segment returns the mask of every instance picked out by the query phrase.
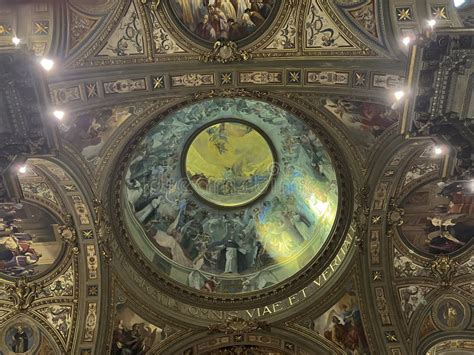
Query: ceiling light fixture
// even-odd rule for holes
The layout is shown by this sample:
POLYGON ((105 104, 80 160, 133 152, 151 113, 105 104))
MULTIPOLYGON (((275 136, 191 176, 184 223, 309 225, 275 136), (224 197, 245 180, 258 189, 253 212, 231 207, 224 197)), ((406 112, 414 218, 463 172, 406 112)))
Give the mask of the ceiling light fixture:
POLYGON ((16 46, 18 46, 19 45, 21 41, 20 38, 19 38, 16 36, 15 35, 12 39, 12 43, 16 46))
POLYGON ((438 156, 442 154, 443 152, 443 148, 440 146, 435 146, 433 150, 434 154, 438 156))
POLYGON ((64 118, 65 114, 65 112, 60 110, 55 110, 53 113, 53 114, 58 120, 62 120, 64 118))
POLYGON ((412 42, 411 37, 407 36, 403 38, 402 41, 405 46, 408 46, 411 42, 411 40, 412 42))
POLYGON ((466 0, 454 0, 454 5, 455 7, 459 7, 463 6, 466 2, 466 0))
POLYGON ((405 96, 405 92, 401 90, 397 91, 394 94, 395 97, 397 101, 399 101, 405 96))
POLYGON ((27 170, 27 169, 26 165, 22 165, 18 170, 20 174, 25 174, 27 170))
POLYGON ((436 20, 432 19, 428 21, 428 25, 433 29, 436 24, 436 20))
POLYGON ((50 59, 46 58, 43 58, 40 63, 43 68, 47 71, 49 71, 53 68, 54 64, 54 61, 50 59))

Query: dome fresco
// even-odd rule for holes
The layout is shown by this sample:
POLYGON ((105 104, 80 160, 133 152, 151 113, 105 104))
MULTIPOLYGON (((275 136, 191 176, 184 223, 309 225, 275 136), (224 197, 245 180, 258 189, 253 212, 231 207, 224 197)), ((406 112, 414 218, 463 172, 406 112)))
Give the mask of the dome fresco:
POLYGON ((325 147, 309 127, 286 111, 267 103, 243 98, 235 99, 225 98, 198 102, 172 113, 154 125, 144 136, 133 152, 124 177, 122 193, 124 205, 123 213, 131 236, 149 261, 163 273, 183 285, 205 292, 215 292, 227 294, 257 291, 281 282, 294 275, 314 259, 330 236, 336 218, 338 205, 338 186, 335 171, 325 147))
POLYGON ((209 42, 214 42, 217 40, 227 40, 236 42, 247 38, 267 25, 272 14, 278 7, 278 3, 274 0, 263 0, 259 1, 241 0, 172 0, 170 3, 172 11, 186 29, 199 38, 209 42))
POLYGON ((185 151, 184 166, 185 174, 194 191, 206 201, 221 207, 233 207, 242 206, 252 202, 260 196, 267 190, 272 179, 274 167, 276 162, 268 141, 254 128, 242 122, 236 122, 224 120, 204 128, 193 138, 189 140, 190 144, 185 151))

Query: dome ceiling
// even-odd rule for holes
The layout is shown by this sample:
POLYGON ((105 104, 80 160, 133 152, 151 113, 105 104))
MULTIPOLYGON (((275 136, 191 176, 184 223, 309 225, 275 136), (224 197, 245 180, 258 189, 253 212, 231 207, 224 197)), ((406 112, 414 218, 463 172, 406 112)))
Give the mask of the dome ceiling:
POLYGON ((201 291, 233 294, 260 290, 283 282, 310 263, 323 247, 331 234, 338 210, 338 182, 330 156, 315 132, 291 114, 271 104, 247 99, 214 99, 190 105, 164 118, 149 130, 131 154, 124 182, 124 199, 129 202, 122 207, 130 232, 130 237, 134 239, 150 262, 173 279, 184 285, 201 291))
POLYGON ((0 96, 0 352, 103 354, 186 354, 249 352, 296 354, 400 354, 472 352, 473 230, 472 192, 468 179, 472 179, 472 59, 472 32, 451 28, 472 24, 472 0, 457 9, 450 0, 408 2, 404 0, 72 0, 25 4, 7 0, 8 6, 0 5, 0 77, 0 96), (52 70, 44 72, 27 49, 55 61, 52 70), (397 102, 393 95, 410 87, 410 93, 397 102), (14 34, 21 39, 17 48, 11 45, 14 34), (437 20, 433 29, 426 24, 429 19, 437 20), (421 33, 424 40, 409 42, 421 33))

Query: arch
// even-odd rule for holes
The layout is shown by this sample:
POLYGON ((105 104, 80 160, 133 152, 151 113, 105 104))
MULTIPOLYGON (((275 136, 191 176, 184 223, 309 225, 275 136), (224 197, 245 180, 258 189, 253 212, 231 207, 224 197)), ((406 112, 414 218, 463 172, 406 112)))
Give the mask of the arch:
POLYGON ((164 355, 190 355, 205 354, 210 355, 225 354, 225 352, 217 352, 239 347, 248 348, 254 347, 270 349, 281 355, 294 354, 319 354, 323 355, 328 354, 339 355, 346 354, 343 350, 326 340, 320 337, 310 336, 302 332, 297 332, 273 327, 268 330, 239 333, 240 332, 225 334, 213 334, 208 331, 203 331, 182 337, 171 344, 161 344, 157 347, 151 350, 164 355))

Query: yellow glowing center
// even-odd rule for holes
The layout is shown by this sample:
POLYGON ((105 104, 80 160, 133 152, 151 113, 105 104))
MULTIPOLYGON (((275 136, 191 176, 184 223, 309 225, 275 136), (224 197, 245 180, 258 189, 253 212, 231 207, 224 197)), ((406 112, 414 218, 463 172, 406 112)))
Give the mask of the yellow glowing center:
POLYGON ((244 123, 226 121, 209 126, 199 132, 193 139, 189 145, 185 159, 185 173, 194 191, 203 199, 215 205, 225 207, 236 207, 248 204, 263 194, 268 188, 273 176, 274 156, 267 140, 254 128, 244 123))

